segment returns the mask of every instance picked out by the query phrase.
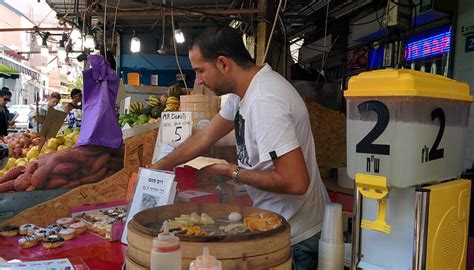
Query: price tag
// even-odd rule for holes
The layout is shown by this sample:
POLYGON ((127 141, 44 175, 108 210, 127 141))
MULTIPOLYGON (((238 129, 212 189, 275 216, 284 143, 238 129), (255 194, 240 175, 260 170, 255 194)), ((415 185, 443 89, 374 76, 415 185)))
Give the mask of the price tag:
POLYGON ((192 112, 163 112, 161 118, 160 134, 161 138, 161 143, 165 143, 173 145, 176 145, 181 143, 191 136, 192 132, 192 112))

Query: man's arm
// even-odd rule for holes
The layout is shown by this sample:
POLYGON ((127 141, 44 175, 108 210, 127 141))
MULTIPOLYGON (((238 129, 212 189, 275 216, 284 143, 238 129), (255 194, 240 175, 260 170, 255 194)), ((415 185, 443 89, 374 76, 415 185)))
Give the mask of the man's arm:
MULTIPOLYGON (((308 172, 301 148, 299 147, 273 160, 275 169, 263 171, 256 170, 240 169, 238 176, 239 181, 254 187, 271 192, 300 195, 306 194, 310 181, 308 172)), ((234 164, 216 164, 204 168, 207 172, 224 176, 231 178, 232 174, 236 167, 234 164)))
POLYGON ((190 137, 186 140, 174 151, 158 161, 150 167, 157 169, 167 169, 184 163, 197 157, 205 151, 221 138, 234 129, 234 122, 224 119, 221 115, 217 114, 206 127, 190 137))

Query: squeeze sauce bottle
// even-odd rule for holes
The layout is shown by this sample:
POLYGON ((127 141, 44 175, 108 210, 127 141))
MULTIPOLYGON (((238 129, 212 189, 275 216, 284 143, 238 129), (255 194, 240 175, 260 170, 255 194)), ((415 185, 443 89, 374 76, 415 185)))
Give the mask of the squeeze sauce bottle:
POLYGON ((174 236, 174 234, 169 232, 168 226, 168 222, 166 220, 163 225, 164 229, 163 232, 153 239, 153 243, 151 252, 150 263, 150 270, 161 270, 165 269, 170 270, 181 270, 181 262, 182 254, 180 248, 180 242, 178 237, 174 236))
POLYGON ((209 255, 209 251, 208 247, 204 247, 203 250, 203 255, 197 257, 196 260, 192 261, 190 265, 189 270, 222 270, 222 266, 220 261, 216 260, 217 259, 213 256, 209 255))

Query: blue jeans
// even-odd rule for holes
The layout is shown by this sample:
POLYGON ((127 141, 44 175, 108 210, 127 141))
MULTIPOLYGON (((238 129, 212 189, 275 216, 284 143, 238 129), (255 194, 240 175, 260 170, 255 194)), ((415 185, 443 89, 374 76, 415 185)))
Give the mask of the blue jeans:
POLYGON ((318 258, 319 242, 321 235, 321 231, 315 235, 295 245, 291 246, 292 260, 292 270, 313 270, 317 269, 318 263, 318 258))

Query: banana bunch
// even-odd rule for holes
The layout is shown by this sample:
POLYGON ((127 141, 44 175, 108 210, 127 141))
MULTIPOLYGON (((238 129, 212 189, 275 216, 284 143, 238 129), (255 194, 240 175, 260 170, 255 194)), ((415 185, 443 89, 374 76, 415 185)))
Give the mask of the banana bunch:
POLYGON ((143 109, 144 109, 144 105, 140 102, 139 101, 135 101, 130 104, 130 111, 131 113, 135 113, 140 114, 143 109))
POLYGON ((151 95, 148 99, 148 104, 150 108, 152 108, 156 107, 160 105, 160 98, 154 95, 151 95))
POLYGON ((179 109, 180 103, 179 99, 173 96, 169 96, 166 100, 165 107, 165 111, 178 111, 179 109))

